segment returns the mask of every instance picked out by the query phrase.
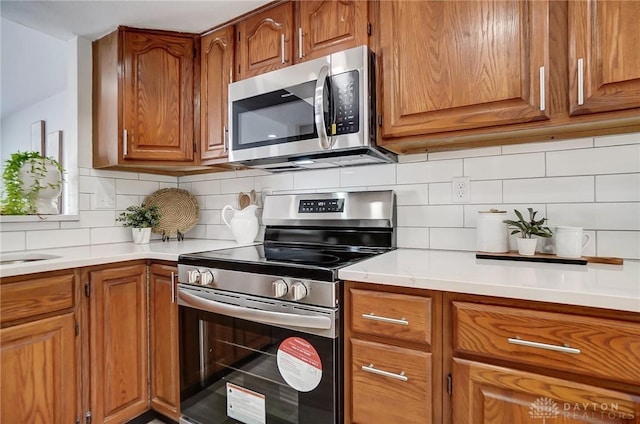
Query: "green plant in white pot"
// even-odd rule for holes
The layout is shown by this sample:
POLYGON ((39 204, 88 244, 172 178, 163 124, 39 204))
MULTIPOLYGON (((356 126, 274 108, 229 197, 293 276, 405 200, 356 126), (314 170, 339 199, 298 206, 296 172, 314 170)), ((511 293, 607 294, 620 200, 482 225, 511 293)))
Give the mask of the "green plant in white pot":
POLYGON ((4 191, 1 206, 3 215, 55 214, 59 213, 58 201, 61 193, 63 168, 60 163, 51 157, 46 157, 35 151, 15 152, 4 163, 3 179, 4 191))
POLYGON ((527 208, 529 215, 528 220, 523 217, 522 213, 517 210, 513 210, 519 220, 503 220, 511 230, 511 235, 520 233, 521 237, 517 238, 518 250, 519 254, 529 256, 534 255, 538 239, 531 236, 536 236, 544 238, 548 238, 552 237, 552 231, 546 226, 543 225, 547 220, 547 218, 536 220, 535 216, 539 211, 535 211, 531 208, 527 208))
POLYGON ((126 208, 125 211, 120 214, 116 221, 123 223, 123 226, 132 228, 133 243, 137 244, 144 244, 149 243, 152 228, 158 225, 160 221, 161 214, 158 206, 146 206, 143 204, 139 206, 133 205, 126 208))

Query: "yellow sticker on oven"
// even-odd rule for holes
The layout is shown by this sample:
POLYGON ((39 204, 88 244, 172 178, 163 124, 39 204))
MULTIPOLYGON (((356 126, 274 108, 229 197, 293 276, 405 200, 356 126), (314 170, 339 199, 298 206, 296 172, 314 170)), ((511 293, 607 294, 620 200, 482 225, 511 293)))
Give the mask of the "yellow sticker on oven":
POLYGON ((279 371, 286 383, 296 390, 303 392, 309 392, 316 388, 320 382, 322 377, 322 365, 320 357, 315 348, 307 340, 297 337, 291 337, 286 339, 280 344, 277 354, 277 363, 279 371))

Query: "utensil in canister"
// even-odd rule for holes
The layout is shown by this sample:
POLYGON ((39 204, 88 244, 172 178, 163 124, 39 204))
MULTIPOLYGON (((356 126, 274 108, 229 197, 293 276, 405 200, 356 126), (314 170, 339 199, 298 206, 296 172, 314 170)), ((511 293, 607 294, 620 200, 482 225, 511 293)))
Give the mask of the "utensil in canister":
POLYGON ((238 203, 240 210, 244 209, 251 204, 251 199, 249 195, 245 193, 241 192, 240 192, 238 196, 238 203))
POLYGON ((255 205, 257 205, 257 195, 255 190, 253 188, 250 192, 250 204, 255 205))

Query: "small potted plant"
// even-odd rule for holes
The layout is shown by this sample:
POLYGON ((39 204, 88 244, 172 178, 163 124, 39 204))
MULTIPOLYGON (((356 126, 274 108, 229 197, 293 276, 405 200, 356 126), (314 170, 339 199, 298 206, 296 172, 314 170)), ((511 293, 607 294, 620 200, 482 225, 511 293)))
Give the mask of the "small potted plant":
POLYGON ((35 151, 18 152, 14 153, 5 161, 3 175, 4 192, 1 204, 3 215, 59 214, 58 200, 61 193, 63 168, 60 163, 51 157, 46 157, 35 151))
POLYGON ((518 254, 529 256, 534 255, 538 239, 531 236, 536 236, 544 238, 548 238, 552 237, 552 231, 546 226, 544 224, 547 218, 536 220, 535 215, 538 213, 531 208, 527 208, 529 213, 529 219, 525 220, 523 216, 518 210, 514 210, 518 220, 503 220, 511 230, 511 235, 520 233, 521 237, 517 238, 518 250, 518 254))
POLYGON ((133 205, 126 208, 124 212, 123 211, 115 221, 122 222, 124 227, 131 227, 132 229, 133 242, 136 244, 144 244, 149 243, 152 228, 158 225, 160 220, 161 214, 158 206, 146 206, 143 204, 139 206, 133 205))

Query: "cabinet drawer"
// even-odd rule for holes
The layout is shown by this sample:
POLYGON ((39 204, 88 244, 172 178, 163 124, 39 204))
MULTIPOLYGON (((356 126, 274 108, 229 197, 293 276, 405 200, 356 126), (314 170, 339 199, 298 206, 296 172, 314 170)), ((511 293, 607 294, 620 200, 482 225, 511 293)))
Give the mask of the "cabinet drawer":
POLYGON ((637 384, 640 379, 640 324, 613 320, 565 314, 460 302, 454 302, 454 348, 457 353, 469 353, 523 363, 637 384))
POLYGON ((351 392, 351 423, 356 424, 420 423, 424 424, 432 422, 430 411, 432 402, 431 361, 431 354, 419 351, 355 339, 351 339, 351 379, 352 383, 351 392))
POLYGON ((47 313, 69 309, 74 306, 74 274, 66 274, 65 275, 51 276, 30 279, 26 279, 11 283, 3 284, 0 287, 0 322, 3 323, 47 313))
POLYGON ((356 289, 351 289, 351 331, 374 335, 383 336, 387 338, 431 344, 431 299, 425 297, 397 294, 356 289))

